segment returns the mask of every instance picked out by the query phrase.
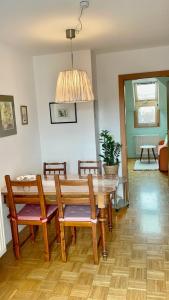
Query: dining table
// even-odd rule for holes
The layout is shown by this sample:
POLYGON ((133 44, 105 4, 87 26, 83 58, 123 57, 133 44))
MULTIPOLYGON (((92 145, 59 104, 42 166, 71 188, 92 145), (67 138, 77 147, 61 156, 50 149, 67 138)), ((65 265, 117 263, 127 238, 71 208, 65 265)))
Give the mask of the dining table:
MULTIPOLYGON (((107 259, 108 253, 106 243, 106 225, 108 219, 108 227, 111 232, 112 228, 112 199, 115 199, 116 195, 117 188, 119 183, 119 177, 115 175, 106 175, 102 176, 93 176, 93 186, 96 203, 100 211, 99 218, 101 233, 102 255, 104 259, 107 259)), ((54 175, 46 175, 42 177, 43 190, 45 196, 46 204, 52 204, 56 203, 56 195, 57 191, 55 186, 54 175)), ((62 193, 71 198, 80 196, 82 202, 78 204, 83 204, 83 198, 88 192, 87 186, 71 186, 73 187, 63 186, 62 193)), ((14 188, 14 193, 18 195, 27 195, 36 193, 35 187, 18 187, 18 186, 14 188)), ((72 180, 80 179, 82 180, 87 178, 84 176, 80 177, 77 175, 70 175, 64 176, 60 175, 61 178, 72 180)), ((6 187, 2 187, 1 192, 4 198, 4 202, 8 205, 8 196, 6 187)), ((25 175, 26 176, 21 177, 25 180, 24 178, 32 178, 25 175)), ((20 201, 18 204, 22 204, 20 201)))

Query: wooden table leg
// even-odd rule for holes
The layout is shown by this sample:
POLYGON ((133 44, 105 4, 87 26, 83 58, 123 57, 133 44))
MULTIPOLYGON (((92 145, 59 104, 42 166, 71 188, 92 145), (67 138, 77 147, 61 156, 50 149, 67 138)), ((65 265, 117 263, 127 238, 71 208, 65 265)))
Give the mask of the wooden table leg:
POLYGON ((105 212, 105 208, 100 208, 100 219, 99 217, 101 232, 102 248, 102 255, 104 259, 107 259, 108 251, 107 253, 106 244, 106 238, 105 229, 106 219, 105 212))
POLYGON ((109 231, 112 231, 112 198, 113 198, 115 202, 115 195, 116 197, 115 192, 113 192, 112 195, 108 196, 110 195, 107 196, 110 197, 107 202, 108 204, 108 225, 109 231))

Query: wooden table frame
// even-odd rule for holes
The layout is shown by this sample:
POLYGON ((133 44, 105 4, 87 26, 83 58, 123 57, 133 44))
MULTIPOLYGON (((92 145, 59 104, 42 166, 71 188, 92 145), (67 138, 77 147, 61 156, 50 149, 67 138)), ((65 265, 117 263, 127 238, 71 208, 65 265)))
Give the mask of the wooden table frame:
MULTIPOLYGON (((109 222, 108 226, 110 231, 112 230, 112 196, 114 199, 118 184, 118 177, 114 178, 106 178, 102 176, 98 176, 98 182, 100 181, 101 185, 102 186, 98 187, 98 191, 94 183, 94 193, 96 198, 96 202, 100 211, 99 219, 101 231, 102 253, 103 258, 107 260, 108 253, 106 245, 106 224, 107 220, 106 213, 110 214, 109 215, 109 219, 108 217, 109 222), (105 180, 110 180, 110 185, 104 185, 105 180), (99 195, 102 195, 102 198, 99 199, 99 195)), ((48 180, 49 176, 45 176, 43 180, 43 186, 47 204, 54 204, 56 193, 54 184, 54 180, 49 179, 48 180), (53 186, 46 186, 49 181, 53 182, 53 186)), ((3 187, 1 192, 4 197, 4 201, 8 206, 7 192, 5 187, 3 187)), ((19 190, 15 193, 25 195, 30 194, 30 191, 23 191, 19 190)), ((70 197, 74 197, 74 193, 70 192, 70 197)), ((75 192, 77 193, 75 194, 79 196, 79 192, 75 192)), ((18 202, 18 204, 22 204, 22 202, 18 202)), ((84 191, 82 195, 85 195, 84 191)), ((81 204, 85 204, 83 203, 78 203, 81 204)))

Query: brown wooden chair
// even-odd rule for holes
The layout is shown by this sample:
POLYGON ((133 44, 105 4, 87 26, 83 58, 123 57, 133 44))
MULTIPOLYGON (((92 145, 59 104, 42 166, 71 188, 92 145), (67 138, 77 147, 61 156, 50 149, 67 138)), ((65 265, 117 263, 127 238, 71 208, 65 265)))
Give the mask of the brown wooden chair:
POLYGON ((61 174, 65 176, 66 176, 67 173, 66 168, 66 162, 54 162, 48 163, 44 162, 43 165, 43 174, 46 175, 57 174, 61 174))
MULTIPOLYGON (((67 259, 66 253, 65 234, 65 227, 69 226, 73 228, 80 227, 91 227, 92 230, 93 246, 94 263, 98 265, 98 248, 97 233, 98 217, 99 211, 96 206, 94 194, 93 190, 93 186, 92 175, 90 174, 86 179, 82 180, 60 180, 59 175, 55 175, 55 180, 57 197, 59 213, 60 232, 61 242, 61 251, 62 259, 65 263, 67 259), (72 188, 75 193, 72 198, 72 188), (81 185, 82 189, 83 190, 77 191, 81 185), (66 194, 62 189, 66 189, 67 190, 66 194), (69 190, 71 191, 71 195, 69 194, 69 190)), ((74 241, 75 239, 75 233, 74 231, 74 241)))
POLYGON ((86 161, 78 160, 78 172, 79 176, 87 176, 88 174, 97 175, 102 175, 102 162, 100 160, 92 161, 93 160, 89 161, 86 161))
MULTIPOLYGON (((78 173, 79 177, 85 177, 89 174, 96 176, 102 175, 102 161, 99 160, 95 161, 84 161, 78 160, 78 173)), ((112 231, 112 201, 110 201, 109 204, 108 209, 107 207, 108 223, 109 231, 112 231)), ((114 193, 113 194, 114 196, 114 193)))
MULTIPOLYGON (((17 259, 21 258, 20 257, 20 246, 24 243, 20 244, 19 240, 18 225, 30 225, 30 233, 29 237, 34 241, 35 237, 34 232, 34 225, 38 226, 42 226, 44 242, 44 250, 45 260, 50 260, 49 249, 48 232, 47 228, 47 224, 54 216, 56 223, 56 233, 59 233, 58 217, 57 215, 58 211, 57 209, 57 205, 46 205, 45 200, 42 183, 41 176, 37 175, 35 180, 29 181, 12 181, 9 175, 6 175, 5 178, 7 189, 7 201, 9 209, 9 215, 11 227, 13 244, 14 253, 17 259), (16 208, 17 204, 25 204, 18 212, 16 208), (26 193, 26 189, 29 189, 29 193, 26 193), (30 193, 31 189, 33 191, 30 193)), ((27 236, 26 240, 29 238, 27 236)))

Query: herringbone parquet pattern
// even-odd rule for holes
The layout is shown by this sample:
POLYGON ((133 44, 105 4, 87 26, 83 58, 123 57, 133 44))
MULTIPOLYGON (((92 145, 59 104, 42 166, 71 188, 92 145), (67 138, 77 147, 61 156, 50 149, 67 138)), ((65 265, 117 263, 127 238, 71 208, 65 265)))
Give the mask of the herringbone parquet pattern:
MULTIPOLYGON (((60 256, 60 245, 55 243, 52 249, 52 256, 50 262, 44 262, 43 257, 43 245, 40 232, 37 237, 37 242, 34 244, 28 241, 22 248, 22 258, 18 261, 14 260, 11 247, 0 261, 0 299, 25 300, 29 299, 34 300, 53 300, 60 299, 65 300, 69 299, 76 300, 90 299, 109 300, 142 300, 146 299, 151 300, 169 299, 169 192, 167 184, 167 177, 157 171, 151 172, 132 171, 132 161, 130 172, 130 208, 121 210, 117 213, 113 212, 113 233, 107 232, 108 248, 109 253, 107 262, 100 258, 99 265, 93 265, 92 246, 92 241, 89 229, 79 229, 77 236, 77 244, 74 246, 70 246, 68 253, 68 263, 62 263, 60 256)), ((53 234, 53 223, 50 226, 50 238, 53 234)))

